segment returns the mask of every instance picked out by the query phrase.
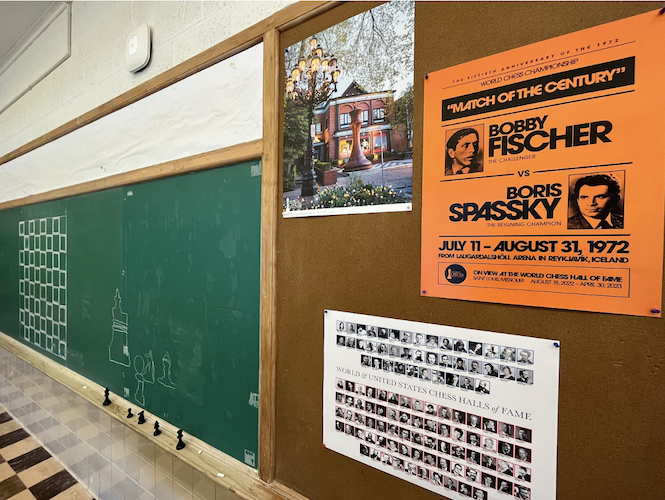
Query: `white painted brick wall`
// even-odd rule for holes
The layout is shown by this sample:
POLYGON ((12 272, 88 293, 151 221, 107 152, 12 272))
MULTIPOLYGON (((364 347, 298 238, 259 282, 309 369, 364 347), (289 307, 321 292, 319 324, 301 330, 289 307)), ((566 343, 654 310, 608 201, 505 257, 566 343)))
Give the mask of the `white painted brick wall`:
POLYGON ((275 1, 231 1, 139 2, 72 2, 72 56, 17 102, 0 115, 0 156, 9 152, 129 90, 269 16, 293 2, 293 0, 275 1), (151 27, 153 44, 151 62, 145 69, 133 75, 125 70, 124 50, 127 34, 143 21, 151 27))

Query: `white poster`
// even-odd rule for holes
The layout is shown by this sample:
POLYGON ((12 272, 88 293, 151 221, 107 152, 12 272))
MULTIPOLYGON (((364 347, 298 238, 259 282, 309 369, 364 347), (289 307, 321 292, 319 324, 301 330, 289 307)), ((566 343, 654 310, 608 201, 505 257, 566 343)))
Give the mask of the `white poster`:
POLYGON ((557 341, 326 310, 324 320, 324 359, 323 444, 327 448, 422 487, 453 499, 498 500, 510 498, 556 500, 556 488, 559 345, 557 341))
POLYGON ((262 88, 254 83, 262 81, 263 45, 258 44, 138 101, 0 166, 0 202, 7 201, 135 170, 166 162, 262 138, 262 88))

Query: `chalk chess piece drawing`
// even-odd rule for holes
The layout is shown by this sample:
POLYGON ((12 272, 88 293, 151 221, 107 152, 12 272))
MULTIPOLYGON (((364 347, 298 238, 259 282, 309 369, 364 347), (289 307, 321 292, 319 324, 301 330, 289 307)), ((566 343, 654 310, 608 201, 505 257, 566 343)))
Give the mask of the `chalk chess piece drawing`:
POLYGON ((145 354, 146 366, 145 383, 154 384, 155 380, 155 368, 152 350, 145 354))
POLYGON ((130 367, 130 355, 128 345, 128 315, 122 311, 121 303, 122 301, 119 290, 117 289, 114 297, 115 305, 112 311, 112 316, 113 320, 112 327, 112 338, 109 347, 109 359, 111 362, 130 367))
POLYGON ((158 382, 162 385, 168 388, 175 389, 175 384, 171 378, 171 362, 169 353, 166 350, 162 358, 163 368, 163 376, 158 379, 158 382))
POLYGON ((136 355, 134 361, 135 377, 137 381, 137 388, 135 393, 134 398, 140 405, 145 405, 145 398, 144 394, 145 386, 146 365, 145 361, 143 357, 136 355))

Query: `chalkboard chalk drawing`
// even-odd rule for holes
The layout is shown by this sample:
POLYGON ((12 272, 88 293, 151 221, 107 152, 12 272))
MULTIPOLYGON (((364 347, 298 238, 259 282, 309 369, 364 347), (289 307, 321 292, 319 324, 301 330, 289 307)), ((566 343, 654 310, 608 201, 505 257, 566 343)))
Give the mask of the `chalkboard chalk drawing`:
MULTIPOLYGON (((152 350, 143 355, 135 355, 133 365, 137 384, 134 393, 134 400, 139 404, 145 406, 145 384, 154 384, 155 380, 155 368, 152 350)), ((162 359, 163 369, 163 374, 157 381, 165 387, 172 389, 177 388, 171 377, 171 361, 168 351, 164 351, 162 359)), ((125 388, 125 397, 129 396, 129 389, 125 388)))
POLYGON ((130 356, 128 344, 128 314, 123 312, 121 304, 122 300, 119 290, 116 289, 114 298, 115 304, 112 310, 112 337, 109 346, 109 361, 128 367, 130 366, 130 356))
POLYGON ((145 376, 144 374, 145 383, 154 384, 155 380, 155 368, 152 350, 145 354, 146 365, 145 376))
POLYGON ((137 381, 137 387, 134 395, 134 399, 141 405, 145 405, 145 396, 144 392, 145 388, 145 376, 148 370, 148 368, 144 359, 143 356, 137 355, 134 359, 135 377, 137 381))
POLYGON ((162 358, 163 371, 163 375, 157 380, 160 384, 168 388, 175 389, 176 387, 174 383, 171 378, 171 362, 169 352, 164 350, 164 354, 162 358))
POLYGON ((20 221, 18 229, 19 243, 19 335, 23 340, 64 360, 67 359, 67 247, 66 239, 67 231, 66 215, 20 221))
POLYGON ((137 381, 137 387, 135 393, 134 398, 140 405, 145 405, 145 383, 154 384, 155 378, 155 370, 152 350, 151 350, 143 356, 137 355, 134 359, 135 377, 137 381))

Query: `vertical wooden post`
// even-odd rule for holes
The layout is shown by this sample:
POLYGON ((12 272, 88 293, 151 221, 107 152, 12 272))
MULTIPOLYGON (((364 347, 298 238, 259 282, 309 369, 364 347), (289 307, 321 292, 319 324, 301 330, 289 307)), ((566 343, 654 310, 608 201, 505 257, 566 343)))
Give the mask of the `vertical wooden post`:
POLYGON ((263 132, 264 144, 262 165, 261 222, 261 277, 260 354, 259 419, 259 476, 263 481, 270 482, 274 480, 275 470, 276 341, 275 275, 276 229, 280 206, 278 202, 279 192, 278 185, 279 153, 278 134, 279 126, 278 121, 279 99, 280 37, 277 28, 266 32, 263 39, 263 132))

